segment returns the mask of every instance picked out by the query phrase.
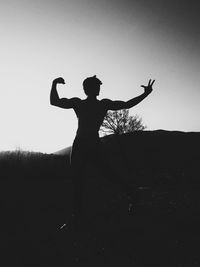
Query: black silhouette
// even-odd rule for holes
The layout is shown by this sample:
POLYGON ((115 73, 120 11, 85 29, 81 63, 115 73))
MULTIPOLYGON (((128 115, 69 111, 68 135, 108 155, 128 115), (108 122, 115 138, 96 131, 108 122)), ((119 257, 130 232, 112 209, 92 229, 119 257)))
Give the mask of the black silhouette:
POLYGON ((56 86, 59 84, 66 84, 63 78, 58 78, 53 81, 50 96, 50 103, 55 106, 67 109, 73 108, 78 118, 78 127, 75 139, 73 143, 71 158, 71 164, 73 179, 73 210, 70 222, 68 224, 69 226, 78 221, 81 208, 81 204, 82 190, 86 174, 86 167, 89 161, 98 167, 99 172, 106 173, 109 179, 119 184, 123 190, 130 194, 130 187, 111 169, 105 158, 105 157, 98 133, 105 116, 108 110, 113 110, 128 109, 138 104, 152 92, 152 87, 155 80, 149 81, 147 86, 141 85, 144 89, 144 93, 127 101, 114 101, 107 99, 98 100, 97 97, 100 92, 100 87, 102 83, 95 75, 84 80, 83 84, 83 88, 87 98, 82 100, 82 99, 76 97, 68 99, 66 98, 59 98, 56 86))

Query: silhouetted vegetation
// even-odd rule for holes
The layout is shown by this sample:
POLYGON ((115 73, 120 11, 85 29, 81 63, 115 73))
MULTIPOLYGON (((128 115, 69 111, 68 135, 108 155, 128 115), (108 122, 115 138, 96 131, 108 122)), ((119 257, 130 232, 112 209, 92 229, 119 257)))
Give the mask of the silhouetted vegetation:
POLYGON ((6 178, 14 180, 14 179, 19 180, 23 179, 28 180, 37 180, 37 179, 41 180, 45 179, 49 180, 66 179, 66 173, 70 172, 69 165, 69 158, 61 157, 57 155, 51 154, 46 154, 38 152, 33 152, 18 150, 14 151, 10 151, 0 152, 0 167, 1 179, 6 179, 6 178), (61 171, 62 169, 65 171, 65 173, 61 171))
POLYGON ((123 110, 112 111, 108 111, 101 126, 100 131, 101 132, 106 135, 109 134, 119 134, 130 133, 136 131, 142 131, 146 129, 146 127, 143 123, 141 118, 138 115, 132 116, 129 115, 129 110, 127 109, 121 109, 123 110))

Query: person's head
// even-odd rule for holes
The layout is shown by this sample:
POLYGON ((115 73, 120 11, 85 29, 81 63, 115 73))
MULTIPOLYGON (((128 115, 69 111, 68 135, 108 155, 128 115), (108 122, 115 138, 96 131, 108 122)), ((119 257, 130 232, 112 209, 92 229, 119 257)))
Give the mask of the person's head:
POLYGON ((100 86, 102 83, 96 76, 95 74, 94 76, 86 78, 83 82, 83 87, 84 91, 87 96, 98 96, 100 91, 100 86))

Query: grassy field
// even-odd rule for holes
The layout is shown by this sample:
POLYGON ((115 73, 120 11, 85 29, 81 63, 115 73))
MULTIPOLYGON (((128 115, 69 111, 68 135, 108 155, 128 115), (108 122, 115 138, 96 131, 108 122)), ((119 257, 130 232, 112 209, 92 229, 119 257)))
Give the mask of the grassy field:
MULTIPOLYGON (((1 231, 0 247, 2 254, 3 266, 98 266, 102 267, 113 266, 159 267, 188 266, 200 266, 199 248, 200 244, 200 189, 198 164, 184 164, 166 168, 162 166, 155 168, 138 168, 131 181, 136 185, 136 202, 131 213, 129 210, 129 200, 120 190, 118 186, 107 181, 101 177, 90 175, 85 185, 82 215, 80 222, 76 227, 70 230, 58 230, 59 227, 70 214, 71 208, 72 185, 69 164, 69 158, 46 154, 18 151, 14 152, 1 153, 0 158, 1 188, 1 231)), ((131 169, 129 176, 134 175, 131 169)))

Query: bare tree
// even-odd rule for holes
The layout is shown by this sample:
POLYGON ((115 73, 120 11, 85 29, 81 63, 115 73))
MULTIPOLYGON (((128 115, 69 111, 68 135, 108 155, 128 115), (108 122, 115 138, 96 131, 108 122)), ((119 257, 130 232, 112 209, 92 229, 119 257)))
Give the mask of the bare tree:
POLYGON ((104 120, 100 129, 100 132, 104 134, 104 135, 113 134, 122 134, 137 131, 142 131, 147 128, 143 123, 141 118, 138 115, 132 116, 129 115, 129 110, 127 109, 121 109, 123 110, 112 111, 108 111, 106 116, 105 116, 104 120))

